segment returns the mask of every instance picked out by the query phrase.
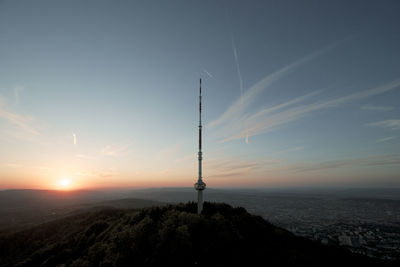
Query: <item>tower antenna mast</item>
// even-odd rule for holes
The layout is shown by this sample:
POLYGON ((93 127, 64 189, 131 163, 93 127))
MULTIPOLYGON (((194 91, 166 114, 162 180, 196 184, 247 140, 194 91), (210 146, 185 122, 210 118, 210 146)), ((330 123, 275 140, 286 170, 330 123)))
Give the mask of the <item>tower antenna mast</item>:
POLYGON ((203 207, 203 192, 206 188, 206 184, 203 182, 202 177, 202 123, 201 118, 202 104, 201 99, 202 101, 201 79, 200 77, 200 81, 199 102, 199 141, 198 162, 198 181, 194 184, 194 188, 197 190, 198 194, 198 198, 197 213, 201 214, 203 207))

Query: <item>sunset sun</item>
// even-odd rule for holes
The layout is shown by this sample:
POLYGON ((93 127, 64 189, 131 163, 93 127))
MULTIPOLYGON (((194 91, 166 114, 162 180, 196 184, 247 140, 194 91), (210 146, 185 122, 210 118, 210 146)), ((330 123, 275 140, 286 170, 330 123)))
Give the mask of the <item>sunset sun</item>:
POLYGON ((69 188, 71 181, 70 183, 70 179, 63 177, 65 178, 61 178, 59 181, 59 184, 61 188, 65 189, 69 188))

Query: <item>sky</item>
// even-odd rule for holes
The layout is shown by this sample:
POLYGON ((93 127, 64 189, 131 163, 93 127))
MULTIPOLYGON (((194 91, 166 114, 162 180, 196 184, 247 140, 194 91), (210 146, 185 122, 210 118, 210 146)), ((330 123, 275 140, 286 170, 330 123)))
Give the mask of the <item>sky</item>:
POLYGON ((203 178, 209 188, 336 187, 400 187, 400 101, 400 1, 158 1, 86 0, 56 1, 0 0, 0 189, 18 188, 71 189, 163 187, 191 187, 197 181, 197 141, 199 77, 203 79, 203 178))

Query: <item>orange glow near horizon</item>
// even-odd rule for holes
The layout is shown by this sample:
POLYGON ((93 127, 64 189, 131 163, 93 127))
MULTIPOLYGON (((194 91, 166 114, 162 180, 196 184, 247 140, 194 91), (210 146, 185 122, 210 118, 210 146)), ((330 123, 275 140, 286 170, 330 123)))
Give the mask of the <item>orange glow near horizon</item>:
POLYGON ((62 189, 68 189, 71 183, 70 179, 66 177, 64 177, 60 179, 59 184, 62 189))
MULTIPOLYGON (((131 188, 168 187, 192 187, 195 180, 193 173, 197 171, 195 166, 191 169, 186 167, 175 169, 157 172, 150 170, 141 171, 121 170, 118 172, 101 172, 101 169, 67 168, 49 169, 22 168, 2 169, 8 171, 5 178, 0 179, 0 189, 36 189, 65 191, 84 190, 131 188)), ((219 175, 222 171, 211 166, 207 170, 203 178, 207 184, 208 188, 220 188, 224 187, 235 188, 293 186, 333 186, 345 184, 349 184, 348 179, 349 177, 347 171, 339 176, 337 173, 333 174, 327 172, 322 176, 318 173, 313 175, 300 173, 295 175, 289 174, 285 175, 278 172, 269 171, 267 175, 262 172, 248 172, 238 175, 233 174, 228 176, 219 175), (321 177, 324 178, 322 184, 321 177)), ((364 173, 361 175, 352 175, 353 184, 360 183, 369 184, 373 185, 374 176, 364 173)), ((389 177, 384 181, 388 183, 395 178, 395 174, 389 177)))

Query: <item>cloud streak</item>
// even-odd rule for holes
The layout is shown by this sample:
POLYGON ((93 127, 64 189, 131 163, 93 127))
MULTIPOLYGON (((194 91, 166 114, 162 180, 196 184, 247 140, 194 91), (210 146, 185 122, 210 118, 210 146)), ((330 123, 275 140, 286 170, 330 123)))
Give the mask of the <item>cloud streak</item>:
POLYGON ((19 104, 20 100, 20 93, 23 89, 23 87, 17 86, 13 88, 14 95, 15 99, 15 103, 18 104, 19 104))
POLYGON ((94 157, 84 154, 76 154, 75 157, 83 159, 88 159, 88 160, 92 159, 96 159, 94 157))
POLYGON ((220 177, 235 176, 244 175, 248 174, 257 169, 261 167, 261 162, 255 161, 247 161, 227 160, 209 160, 204 162, 204 165, 208 173, 207 177, 220 177))
POLYGON ((364 167, 371 166, 400 165, 400 155, 396 154, 392 155, 384 154, 386 155, 379 155, 368 157, 353 158, 341 160, 337 160, 327 161, 317 163, 309 164, 304 164, 301 166, 296 166, 289 169, 295 172, 306 172, 319 171, 323 170, 340 168, 348 166, 366 166, 364 167))
POLYGON ((235 42, 233 38, 233 36, 231 36, 232 46, 233 53, 235 61, 237 72, 238 77, 239 81, 240 92, 241 94, 241 98, 243 98, 243 81, 240 68, 239 60, 237 51, 235 42))
MULTIPOLYGON (((335 98, 330 100, 320 101, 309 104, 292 107, 293 105, 301 102, 317 94, 316 92, 299 97, 279 105, 273 107, 265 108, 258 112, 248 116, 243 116, 238 120, 245 120, 247 127, 245 130, 242 129, 238 131, 238 125, 242 125, 244 122, 232 121, 230 127, 224 128, 237 132, 234 134, 229 136, 222 140, 224 142, 242 138, 246 138, 247 135, 252 136, 273 131, 284 125, 302 118, 312 112, 324 109, 337 107, 351 102, 388 92, 397 88, 400 86, 400 80, 396 80, 389 83, 377 87, 348 95, 343 97, 335 98)), ((395 129, 400 129, 400 120, 390 120, 369 124, 371 126, 377 126, 395 129)))
POLYGON ((22 164, 14 163, 6 163, 5 166, 15 168, 20 168, 24 166, 22 164))
POLYGON ((400 120, 398 119, 390 119, 392 120, 387 120, 370 123, 366 124, 366 126, 373 126, 390 129, 395 130, 400 130, 400 120))
MULTIPOLYGON (((241 72, 240 68, 239 59, 236 47, 236 44, 234 40, 233 33, 231 34, 232 48, 234 57, 237 71, 238 79, 239 79, 240 97, 241 103, 239 104, 243 105, 243 81, 241 72)), ((249 143, 248 134, 246 134, 245 141, 246 145, 247 144, 249 143)), ((246 130, 246 125, 244 125, 243 126, 246 130)))
POLYGON ((213 77, 208 71, 204 69, 203 71, 207 74, 207 76, 211 77, 209 78, 213 78, 213 77))
POLYGON ((84 177, 101 178, 110 178, 118 176, 119 174, 120 173, 115 170, 111 169, 106 169, 108 170, 96 170, 84 171, 80 171, 75 173, 76 176, 84 177))
POLYGON ((336 42, 336 43, 307 55, 299 60, 295 61, 273 73, 268 75, 244 92, 243 95, 230 106, 228 108, 221 116, 207 125, 210 128, 216 127, 222 125, 231 121, 238 117, 241 117, 246 108, 256 99, 259 93, 268 88, 276 82, 284 77, 290 73, 297 68, 312 60, 325 53, 334 47, 341 42, 336 42))
POLYGON ((303 147, 297 146, 299 147, 294 147, 285 149, 277 152, 277 154, 282 154, 290 152, 294 152, 299 151, 304 149, 304 147, 303 147))
POLYGON ((105 155, 106 156, 120 156, 125 154, 128 152, 128 148, 132 146, 133 144, 134 143, 130 143, 126 144, 112 144, 108 145, 101 149, 101 154, 105 155))
POLYGON ((384 142, 395 139, 395 137, 393 136, 388 137, 382 138, 376 141, 378 142, 381 143, 379 142, 384 142))
POLYGON ((381 106, 365 105, 367 106, 362 106, 361 109, 371 111, 377 111, 382 112, 387 111, 391 111, 395 109, 395 107, 389 106, 381 106))
POLYGON ((39 133, 32 125, 34 121, 34 118, 30 116, 25 115, 21 115, 7 110, 6 106, 4 104, 0 96, 0 118, 15 126, 24 131, 33 135, 39 135, 39 133))

